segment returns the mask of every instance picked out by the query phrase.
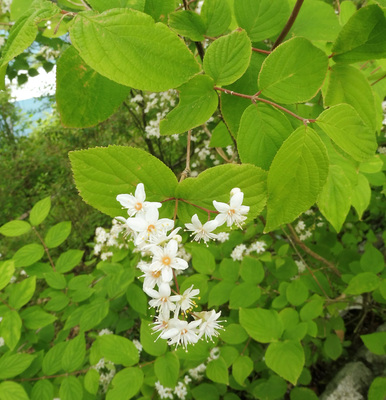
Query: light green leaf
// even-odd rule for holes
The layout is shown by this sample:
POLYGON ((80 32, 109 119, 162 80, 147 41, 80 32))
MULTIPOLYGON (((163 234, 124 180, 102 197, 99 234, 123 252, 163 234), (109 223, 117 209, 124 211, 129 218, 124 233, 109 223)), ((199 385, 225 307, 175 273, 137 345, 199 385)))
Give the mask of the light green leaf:
POLYGON ((234 82, 244 74, 248 67, 250 62, 252 50, 251 47, 251 42, 245 31, 236 31, 228 35, 221 37, 213 42, 206 51, 203 63, 203 66, 205 73, 212 77, 216 85, 228 85, 234 82))
POLYGON ((27 369, 35 358, 35 355, 26 354, 22 353, 23 354, 4 354, 0 359, 0 379, 3 380, 7 379, 12 378, 20 374, 27 369))
POLYGON ((9 305, 15 309, 19 309, 30 301, 35 291, 36 285, 36 276, 32 276, 16 284, 12 285, 9 300, 9 305))
POLYGON ((179 375, 180 365, 179 359, 175 353, 167 352, 167 353, 159 357, 155 360, 154 369, 155 374, 159 381, 164 387, 168 387, 173 388, 176 386, 179 375))
POLYGON ((304 284, 300 279, 294 279, 287 287, 286 292, 286 296, 288 300, 292 305, 297 306, 298 306, 304 303, 307 299, 309 294, 307 288, 304 284))
POLYGON ((63 353, 61 360, 61 365, 63 370, 67 372, 72 372, 76 370, 81 368, 83 364, 86 352, 86 344, 84 334, 81 333, 73 339, 67 342, 67 346, 63 353))
POLYGON ((194 41, 204 41, 204 35, 206 30, 204 22, 200 16, 196 13, 192 11, 188 10, 181 10, 169 14, 169 26, 179 34, 190 39, 194 41))
POLYGON ((386 396, 386 378, 384 377, 376 377, 372 383, 369 389, 368 396, 368 400, 383 400, 386 396))
POLYGON ((224 122, 220 121, 217 126, 216 126, 212 132, 211 141, 210 139, 209 147, 226 147, 230 145, 233 145, 233 142, 227 127, 224 122))
POLYGON ((50 196, 47 197, 39 201, 35 204, 31 210, 29 217, 30 223, 34 226, 36 226, 40 224, 45 220, 48 215, 51 208, 51 200, 50 196))
POLYGON ((371 334, 365 335, 361 335, 361 338, 367 348, 373 353, 379 355, 385 355, 386 353, 386 332, 376 332, 371 334))
POLYGON ((192 390, 192 394, 194 399, 197 400, 219 400, 220 396, 217 387, 213 384, 203 383, 194 387, 192 390))
POLYGON ((360 257, 360 265, 363 271, 368 272, 378 273, 382 271, 385 267, 385 262, 383 254, 371 244, 367 244, 365 250, 364 254, 360 257))
POLYGON ((49 229, 46 235, 44 240, 47 247, 49 248, 53 248, 57 247, 65 241, 71 232, 71 221, 65 221, 58 223, 49 229))
POLYGON ((257 2, 254 0, 238 0, 234 2, 234 10, 237 21, 240 27, 246 30, 250 38, 254 42, 261 41, 274 36, 279 33, 284 26, 290 14, 289 4, 287 0, 261 0, 257 2))
POLYGON ((216 267, 215 259, 213 255, 209 250, 202 246, 198 245, 191 244, 188 251, 192 254, 192 264, 194 269, 201 274, 205 274, 209 275, 213 273, 216 267))
POLYGON ((220 337, 225 343, 232 344, 239 344, 244 342, 248 339, 248 335, 245 330, 241 325, 237 324, 232 324, 225 326, 223 331, 222 329, 220 333, 220 337))
POLYGON ((152 334, 154 333, 151 328, 152 321, 149 321, 141 319, 140 336, 140 341, 142 345, 145 352, 153 356, 159 356, 165 353, 167 349, 168 345, 166 340, 162 340, 160 339, 156 341, 154 340, 157 338, 157 334, 152 334))
POLYGON ((220 263, 219 268, 220 276, 225 280, 233 283, 237 281, 239 275, 240 263, 231 259, 232 258, 223 258, 220 263))
POLYGON ((145 4, 145 0, 107 0, 109 1, 103 0, 89 0, 88 3, 95 10, 101 12, 111 9, 116 8, 131 8, 140 11, 144 11, 145 4))
POLYGON ((161 0, 163 1, 155 0, 146 0, 145 5, 145 13, 151 15, 155 21, 165 22, 166 23, 168 19, 168 14, 174 11, 177 6, 176 4, 176 0, 161 0))
POLYGON ((97 148, 73 152, 69 154, 76 185, 83 199, 89 204, 101 211, 113 217, 120 215, 127 215, 115 197, 119 194, 127 194, 134 193, 137 184, 141 182, 145 185, 146 201, 160 201, 174 196, 174 192, 177 185, 177 179, 171 170, 155 157, 142 150, 130 147, 118 146, 110 146, 106 148, 97 148))
POLYGON ((258 84, 262 94, 282 104, 288 104, 302 102, 306 101, 314 97, 321 87, 325 79, 328 66, 328 60, 327 56, 323 51, 316 47, 307 39, 300 37, 295 37, 278 46, 264 61, 259 75, 258 84))
POLYGON ((7 260, 1 263, 0 264, 0 290, 4 288, 10 281, 12 277, 15 270, 14 261, 12 260, 7 260))
POLYGON ((54 388, 52 383, 47 379, 48 380, 42 380, 38 381, 33 385, 31 393, 31 400, 52 400, 54 397, 54 388))
POLYGON ((358 176, 358 180, 357 184, 352 191, 351 202, 357 213, 359 218, 361 219, 365 210, 366 210, 370 203, 371 195, 371 190, 369 182, 364 175, 359 173, 358 176))
POLYGON ((330 222, 337 232, 340 231, 350 209, 351 203, 351 198, 352 186, 350 181, 345 174, 343 169, 337 165, 331 165, 329 169, 327 180, 318 198, 318 205, 320 210, 326 219, 330 222))
POLYGON ((325 146, 314 130, 305 126, 301 126, 294 132, 290 136, 282 145, 276 155, 271 165, 268 175, 268 188, 267 221, 265 231, 270 231, 278 227, 279 225, 291 222, 303 212, 309 209, 315 202, 325 183, 328 172, 328 160, 325 146))
POLYGON ((351 17, 357 10, 355 3, 354 3, 350 1, 343 1, 340 5, 339 21, 341 26, 344 26, 348 21, 351 17))
MULTIPOLYGON (((244 194, 244 205, 250 206, 250 210, 247 216, 247 222, 255 218, 262 210, 266 201, 266 172, 255 166, 247 164, 242 165, 228 164, 207 169, 196 178, 187 178, 179 184, 176 193, 176 197, 186 200, 194 204, 214 211, 213 200, 221 202, 228 203, 230 198, 230 191, 237 186, 244 194)), ((178 204, 178 215, 182 223, 191 222, 191 216, 197 213, 199 217, 203 221, 207 220, 208 214, 205 212, 189 204, 180 201, 178 204)))
POLYGON ((138 351, 134 344, 127 338, 116 335, 111 334, 109 335, 105 335, 98 337, 97 341, 96 341, 100 349, 102 356, 107 360, 109 360, 116 364, 120 364, 126 366, 126 367, 131 366, 137 363, 139 359, 138 351))
POLYGON ((307 321, 312 320, 316 318, 323 313, 323 301, 320 297, 319 299, 313 299, 308 302, 304 305, 300 311, 300 317, 302 321, 307 321))
POLYGON ((3 319, 0 325, 0 337, 3 337, 5 343, 11 351, 15 348, 20 339, 21 333, 22 322, 19 315, 16 311, 8 311, 4 316, 3 314, 3 319))
POLYGON ((70 36, 73 44, 77 49, 85 62, 98 73, 118 83, 138 89, 159 92, 180 86, 200 70, 199 65, 183 42, 163 24, 156 24, 150 16, 134 10, 126 9, 113 9, 96 16, 91 13, 79 13, 70 29, 70 36))
POLYGON ((256 382, 260 382, 254 387, 253 393, 256 398, 260 400, 267 400, 280 399, 284 396, 287 391, 287 382, 283 379, 276 375, 271 375, 268 380, 260 379, 256 382))
POLYGON ((14 21, 18 20, 22 15, 26 13, 26 10, 30 9, 34 1, 35 0, 13 0, 10 5, 10 12, 11 20, 14 21))
POLYGON ((109 301, 102 298, 94 301, 88 306, 82 314, 80 320, 80 328, 82 332, 88 331, 89 330, 97 325, 105 318, 108 313, 109 309, 109 301))
POLYGON ((49 286, 55 289, 59 289, 60 290, 65 288, 67 284, 66 280, 63 274, 56 272, 52 271, 50 272, 44 273, 44 278, 49 286))
POLYGON ((129 304, 135 311, 146 316, 148 307, 148 299, 146 295, 142 289, 137 284, 133 283, 131 283, 127 289, 126 293, 126 297, 129 304))
POLYGON ((176 108, 166 115, 165 119, 160 122, 160 133, 163 135, 168 135, 182 133, 194 128, 204 123, 210 118, 217 108, 218 104, 218 97, 216 93, 213 89, 213 81, 210 77, 203 75, 197 75, 178 89, 180 93, 180 101, 176 108))
POLYGON ((223 358, 221 357, 218 358, 211 361, 207 364, 206 373, 206 375, 211 381, 227 385, 229 384, 228 369, 226 364, 223 358))
POLYGON ((255 258, 250 256, 245 256, 242 261, 241 266, 240 274, 245 282, 254 283, 258 284, 264 280, 265 272, 263 266, 261 262, 255 258))
POLYGON ((359 171, 363 173, 366 173, 371 174, 376 173, 382 171, 383 167, 383 162, 379 155, 374 155, 374 156, 365 161, 360 163, 359 167, 359 171))
POLYGON ((275 310, 268 310, 260 308, 255 309, 240 309, 240 323, 252 338, 261 343, 269 343, 280 338, 283 332, 283 326, 278 314, 275 310))
POLYGON ((109 390, 106 397, 106 400, 129 400, 138 392, 142 385, 144 377, 143 371, 139 368, 125 368, 117 373, 113 379, 112 382, 113 389, 109 390))
MULTIPOLYGON (((301 387, 296 387, 291 390, 290 396, 290 400, 318 400, 318 398, 315 392, 310 389, 301 387)), ((342 3, 343 4, 347 2, 342 3)))
POLYGON ((261 294, 261 289, 256 285, 252 283, 246 282, 238 285, 233 288, 230 294, 230 298, 229 307, 230 308, 236 309, 240 307, 248 307, 252 305, 260 298, 261 294))
POLYGON ((56 344, 48 350, 44 357, 42 365, 42 369, 43 373, 47 375, 51 375, 55 374, 61 370, 62 356, 63 352, 67 346, 67 342, 61 342, 56 344))
POLYGON ((241 119, 237 138, 238 150, 240 158, 243 163, 251 163, 266 170, 268 170, 271 163, 281 145, 289 136, 293 129, 287 118, 279 111, 267 105, 260 104, 249 106, 244 112, 241 119))
POLYGON ((129 94, 130 88, 119 84, 101 75, 88 66, 79 55, 75 48, 71 46, 63 52, 57 64, 57 84, 56 98, 58 109, 61 117, 61 121, 64 126, 77 128, 93 126, 105 120, 113 114, 129 94))
POLYGON ((328 82, 326 93, 324 95, 324 106, 332 106, 342 103, 346 103, 352 106, 363 120, 372 130, 376 130, 377 122, 375 107, 375 102, 372 90, 368 81, 362 72, 352 66, 336 64, 331 67, 329 71, 328 82))
POLYGON ((380 281, 378 276, 372 272, 364 272, 358 274, 351 279, 345 292, 345 293, 350 294, 358 295, 360 294, 374 291, 379 285, 380 281))
POLYGON ((288 341, 271 343, 268 347, 265 356, 266 365, 283 378, 295 385, 303 369, 305 358, 302 345, 296 341, 288 341))
POLYGON ((32 244, 28 244, 22 247, 14 254, 13 259, 15 263, 15 267, 26 267, 31 265, 37 262, 43 257, 44 253, 44 249, 42 245, 33 243, 32 244))
POLYGON ((329 334, 323 344, 323 349, 326 355, 330 358, 335 361, 336 360, 341 356, 342 352, 342 344, 340 340, 337 335, 333 334, 329 334))
POLYGON ((235 361, 232 366, 232 374, 238 384, 245 386, 244 380, 245 382, 245 380, 250 374, 253 370, 253 362, 251 358, 247 356, 240 355, 235 361))
POLYGON ((87 372, 84 378, 84 386, 87 391, 88 392, 95 395, 98 391, 99 387, 99 382, 100 376, 98 372, 94 369, 90 368, 87 372))
POLYGON ((234 283, 226 281, 222 281, 213 286, 209 294, 208 305, 210 307, 214 306, 218 306, 224 304, 229 301, 230 295, 230 294, 235 285, 234 283))
POLYGON ((68 376, 63 379, 59 391, 59 395, 61 400, 82 400, 83 396, 83 389, 81 384, 78 379, 73 376, 68 376))
POLYGON ((343 150, 357 161, 363 161, 373 156, 377 147, 374 131, 365 124, 353 107, 347 104, 339 104, 324 111, 317 119, 317 123, 330 138, 343 150))
POLYGON ((20 236, 30 231, 31 230, 31 226, 28 222, 20 220, 13 220, 1 226, 0 230, 0 234, 1 234, 8 237, 15 237, 20 236))
POLYGON ((52 323, 56 320, 55 316, 44 311, 38 306, 33 306, 27 308, 22 311, 20 315, 23 321, 23 324, 26 328, 34 330, 40 329, 52 323))
POLYGON ((55 264, 56 268, 57 271, 61 273, 69 272, 81 262, 84 252, 84 251, 79 250, 71 249, 63 253, 61 253, 58 259, 55 264))
POLYGON ((205 32, 207 36, 215 37, 220 35, 226 31, 229 26, 231 22, 231 10, 227 2, 222 0, 205 0, 201 10, 201 16, 204 22, 206 28, 206 32, 205 32))
POLYGON ((386 43, 384 40, 386 33, 386 20, 382 9, 377 5, 369 5, 358 10, 349 20, 344 26, 340 32, 332 48, 332 52, 334 55, 333 60, 342 63, 351 63, 373 59, 386 58, 386 43))
POLYGON ((14 382, 8 381, 0 383, 0 400, 29 400, 29 397, 22 386, 19 384, 14 382))

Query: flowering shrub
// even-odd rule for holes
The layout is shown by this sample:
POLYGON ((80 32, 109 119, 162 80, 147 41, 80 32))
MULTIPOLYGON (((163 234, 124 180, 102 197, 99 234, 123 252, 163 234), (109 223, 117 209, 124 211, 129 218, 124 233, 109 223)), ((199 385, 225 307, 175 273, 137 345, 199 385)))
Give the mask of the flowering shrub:
MULTIPOLYGON (((386 20, 380 0, 357 6, 349 1, 334 4, 315 0, 207 0, 203 2, 163 0, 53 2, 37 0, 16 21, 3 48, 0 63, 0 78, 42 30, 66 35, 66 41, 57 65, 57 106, 64 124, 71 127, 91 126, 108 119, 125 99, 149 152, 137 147, 113 146, 74 151, 69 155, 77 189, 85 202, 115 219, 110 231, 98 227, 92 255, 77 249, 58 249, 71 232, 71 224, 61 221, 43 234, 39 227, 50 210, 50 198, 43 199, 30 211, 29 222, 15 219, 0 227, 0 233, 11 238, 34 233, 36 242, 25 245, 0 263, 1 314, 0 333, 0 399, 91 399, 124 400, 132 398, 256 399, 315 399, 325 386, 326 370, 334 374, 335 361, 347 358, 360 342, 374 355, 385 356, 385 332, 376 330, 384 319, 383 309, 386 301, 384 260, 385 164, 382 101, 385 97, 386 20), (183 147, 185 152, 176 159, 165 155, 183 147), (205 145, 194 149, 195 137, 205 145)), ((338 385, 345 396, 367 396, 373 400, 385 397, 385 378, 377 377, 370 386, 347 393, 347 384, 338 385)))

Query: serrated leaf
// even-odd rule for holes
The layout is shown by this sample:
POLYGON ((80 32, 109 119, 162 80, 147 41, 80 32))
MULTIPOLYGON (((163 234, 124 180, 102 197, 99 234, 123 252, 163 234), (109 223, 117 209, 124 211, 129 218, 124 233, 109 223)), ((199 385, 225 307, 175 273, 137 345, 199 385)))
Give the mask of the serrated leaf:
POLYGON ((255 258, 250 256, 245 256, 242 261, 241 266, 240 274, 245 282, 253 283, 257 284, 263 281, 265 273, 263 266, 261 262, 255 258))
POLYGON ((67 283, 65 278, 64 275, 58 272, 50 271, 51 272, 44 273, 44 278, 49 286, 55 289, 59 289, 60 290, 65 288, 67 283))
POLYGON ((148 15, 131 9, 113 9, 98 15, 87 13, 78 14, 70 29, 70 36, 72 42, 85 62, 98 73, 118 83, 138 89, 159 92, 180 86, 200 70, 199 65, 183 42, 163 24, 155 24, 153 19, 148 15))
POLYGON ((180 363, 178 358, 175 353, 167 352, 167 353, 159 357, 155 360, 154 369, 155 374, 161 384, 165 387, 170 387, 172 388, 176 386, 179 374, 180 367, 180 363))
POLYGON ((279 33, 284 26, 290 14, 289 4, 287 0, 261 0, 257 2, 254 0, 237 0, 234 4, 234 10, 237 21, 240 27, 246 30, 250 38, 254 42, 261 41, 274 36, 279 33))
POLYGON ((226 147, 234 144, 233 143, 233 142, 227 127, 224 122, 220 121, 217 125, 212 132, 211 141, 210 139, 209 147, 226 147))
POLYGON ((181 10, 169 14, 169 26, 182 36, 189 38, 194 41, 204 41, 204 35, 206 30, 204 22, 200 16, 196 13, 192 11, 188 10, 181 10))
POLYGON ((109 310, 109 302, 104 299, 96 300, 89 305, 87 307, 82 314, 79 322, 81 331, 87 331, 99 324, 106 316, 109 310))
POLYGON ((145 5, 145 13, 151 15, 155 21, 158 21, 166 23, 168 19, 168 14, 174 11, 176 7, 176 4, 175 0, 165 0, 161 1, 157 0, 146 0, 145 5))
POLYGON ((271 163, 282 143, 286 140, 293 130, 293 129, 287 118, 279 111, 267 105, 260 104, 249 106, 244 112, 241 119, 237 138, 238 150, 240 158, 243 163, 251 163, 266 170, 268 170, 271 163))
POLYGON ((144 377, 143 371, 139 368, 125 368, 117 373, 113 379, 112 384, 113 388, 108 391, 106 398, 106 400, 129 400, 138 392, 142 385, 144 377))
POLYGON ((352 190, 351 202, 357 213, 359 218, 361 219, 365 210, 366 210, 370 203, 371 195, 371 190, 370 185, 368 179, 364 175, 359 173, 358 176, 358 180, 357 185, 354 186, 352 190))
POLYGON ((203 63, 204 72, 213 78, 215 85, 228 85, 234 82, 242 76, 248 68, 250 61, 252 52, 250 39, 248 37, 245 31, 236 31, 228 35, 222 37, 213 42, 206 51, 203 63))
POLYGON ((15 348, 20 339, 21 333, 22 322, 19 315, 16 311, 8 311, 4 316, 3 314, 3 319, 0 326, 0 336, 4 338, 5 343, 11 351, 15 348))
POLYGON ((204 22, 206 30, 205 35, 215 37, 220 35, 226 31, 229 26, 231 22, 232 15, 231 14, 231 10, 227 2, 225 2, 222 0, 206 0, 203 5, 201 9, 201 16, 204 22))
POLYGON ((35 330, 40 329, 52 323, 56 320, 55 316, 44 311, 38 306, 33 306, 27 308, 22 311, 20 315, 23 321, 23 324, 26 328, 35 330))
POLYGON ((294 131, 279 149, 271 165, 268 175, 268 187, 267 220, 265 231, 270 231, 278 227, 279 225, 291 222, 303 212, 309 209, 315 202, 325 183, 328 172, 328 160, 325 146, 314 130, 308 127, 303 126, 294 131))
POLYGON ((63 400, 82 400, 83 396, 83 389, 81 384, 78 379, 73 376, 68 376, 63 379, 59 391, 60 399, 63 400))
POLYGON ((49 196, 39 201, 35 204, 31 210, 29 217, 30 223, 34 226, 36 226, 43 222, 48 215, 51 208, 51 197, 49 196))
POLYGON ((255 398, 257 398, 260 400, 268 400, 279 399, 283 397, 287 391, 287 384, 285 380, 276 375, 271 375, 268 380, 260 379, 257 381, 258 383, 254 388, 253 393, 255 398))
POLYGON ((235 361, 232 366, 232 374, 234 377, 237 383, 243 386, 245 386, 244 380, 245 382, 245 380, 250 374, 253 370, 253 362, 251 358, 247 356, 240 355, 235 361))
POLYGON ((301 305, 302 304, 307 300, 309 293, 307 288, 304 284, 300 279, 294 279, 287 287, 286 292, 286 296, 288 300, 292 305, 297 306, 301 305))
POLYGON ((54 397, 54 388, 52 383, 48 380, 40 380, 34 384, 31 393, 31 400, 52 400, 54 397))
POLYGON ((339 104, 324 111, 318 118, 317 123, 330 138, 343 150, 357 161, 363 161, 373 156, 377 147, 374 131, 365 124, 353 107, 347 104, 339 104))
POLYGON ((305 358, 302 345, 296 341, 286 341, 282 342, 276 342, 269 345, 265 354, 266 365, 283 378, 295 385, 303 369, 305 358))
POLYGON ((29 397, 22 386, 19 384, 14 382, 8 381, 0 383, 0 400, 29 400, 29 397))
POLYGON ((51 375, 55 374, 61 370, 61 364, 63 351, 64 351, 67 345, 67 342, 61 342, 56 344, 48 350, 44 357, 42 365, 42 369, 43 373, 47 375, 51 375))
POLYGON ((19 19, 22 15, 26 13, 26 9, 27 11, 32 5, 34 1, 35 0, 13 0, 11 4, 10 5, 10 16, 12 21, 15 21, 19 19))
POLYGON ((31 230, 31 226, 28 222, 20 220, 16 220, 8 222, 0 227, 0 234, 1 234, 8 237, 17 237, 29 232, 31 230))
POLYGON ((107 360, 109 360, 116 364, 120 364, 128 367, 133 365, 137 363, 139 359, 138 351, 134 344, 128 339, 124 337, 116 335, 110 334, 98 337, 97 342, 101 352, 102 356, 107 360))
POLYGON ((218 358, 211 361, 207 364, 206 373, 206 375, 211 381, 227 385, 229 384, 229 375, 227 366, 223 358, 221 357, 218 358))
POLYGON ((130 147, 118 146, 110 146, 106 148, 97 148, 73 152, 69 155, 76 185, 83 199, 89 204, 112 217, 127 214, 116 200, 117 194, 134 193, 137 184, 141 182, 145 185, 146 196, 148 201, 160 201, 174 196, 174 192, 177 185, 177 179, 171 170, 155 157, 142 150, 130 147))
POLYGON ((0 379, 3 380, 7 379, 12 378, 20 374, 24 371, 29 367, 36 356, 28 354, 19 354, 7 354, 3 355, 0 359, 0 379))
POLYGON ((380 280, 378 276, 374 273, 370 272, 364 272, 358 274, 351 279, 344 293, 358 295, 364 293, 370 292, 374 290, 379 286, 380 280))
POLYGON ((220 337, 225 343, 232 344, 239 344, 244 342, 248 339, 248 335, 244 328, 241 325, 237 324, 232 324, 225 326, 223 331, 222 329, 220 333, 220 337))
POLYGON ((57 63, 56 98, 58 108, 61 118, 62 124, 67 127, 73 127, 77 128, 93 126, 109 118, 117 109, 128 95, 131 89, 119 84, 101 75, 88 66, 79 55, 75 48, 71 46, 63 52, 57 63))
POLYGON ((100 12, 115 8, 131 8, 140 11, 144 11, 145 4, 145 0, 108 0, 110 1, 102 0, 89 0, 88 2, 93 9, 100 12))
POLYGON ((80 250, 70 249, 63 253, 61 253, 58 259, 55 264, 55 265, 57 272, 62 273, 69 272, 81 262, 84 253, 85 252, 80 250))
POLYGON ((213 255, 209 250, 202 246, 197 245, 199 246, 191 245, 188 252, 192 254, 192 265, 195 270, 200 273, 209 275, 213 273, 216 267, 215 259, 213 255))
POLYGON ((342 63, 351 63, 373 59, 386 58, 386 43, 384 40, 386 33, 386 20, 382 9, 377 5, 369 5, 358 10, 349 20, 344 26, 340 32, 332 48, 332 52, 334 55, 333 60, 342 63))
POLYGON ((14 261, 12 260, 7 260, 1 263, 0 264, 0 290, 2 290, 10 281, 12 277, 15 270, 14 261))
POLYGON ((221 305, 225 303, 229 300, 231 291, 235 285, 234 283, 225 281, 221 281, 214 286, 213 287, 209 293, 208 304, 209 307, 221 305))
MULTIPOLYGON (((194 204, 214 211, 213 200, 226 203, 229 202, 230 191, 237 186, 244 194, 244 205, 250 206, 250 210, 247 216, 247 221, 253 220, 262 210, 266 201, 266 172, 255 166, 247 164, 242 165, 226 164, 207 169, 196 178, 189 178, 179 183, 176 193, 176 197, 186 200, 194 204)), ((183 223, 191 222, 191 216, 197 213, 203 222, 207 217, 207 213, 189 204, 180 201, 178 204, 178 216, 183 223)))
POLYGON ((63 370, 67 372, 72 372, 76 370, 81 368, 83 364, 86 352, 86 344, 84 334, 81 333, 75 338, 67 342, 67 345, 63 353, 61 360, 61 365, 63 370))
POLYGON ((84 386, 87 391, 88 392, 95 395, 97 392, 99 388, 99 382, 100 376, 98 372, 94 369, 90 368, 87 372, 84 378, 84 386))
POLYGON ((47 247, 49 248, 53 248, 57 247, 65 241, 70 234, 71 232, 71 221, 64 221, 59 223, 58 223, 49 229, 46 235, 44 240, 47 247))
POLYGON ((258 80, 258 84, 262 94, 282 104, 289 104, 307 101, 315 96, 321 87, 325 79, 328 66, 328 59, 326 54, 321 50, 313 45, 309 40, 299 37, 295 37, 278 46, 266 59, 263 63, 258 80))
POLYGON ((22 247, 14 254, 13 259, 15 263, 15 267, 27 267, 37 262, 43 257, 44 253, 44 249, 42 245, 34 243, 28 244, 22 247))
POLYGON ((213 90, 214 83, 210 77, 203 75, 199 75, 194 77, 188 82, 183 85, 178 89, 180 93, 180 101, 176 108, 167 114, 165 118, 160 123, 160 133, 163 135, 168 135, 182 133, 194 128, 204 123, 210 118, 217 108, 218 104, 218 94, 213 90))
POLYGON ((231 308, 248 307, 252 305, 260 298, 261 294, 261 289, 257 285, 248 282, 244 282, 234 287, 231 292, 230 295, 229 307, 231 308))
POLYGON ((240 309, 240 323, 252 338, 261 343, 269 343, 280 338, 283 332, 283 326, 278 314, 275 310, 268 310, 260 308, 256 309, 240 309))
POLYGON ((19 309, 27 303, 32 297, 35 291, 36 285, 36 277, 34 276, 26 279, 12 286, 9 298, 9 305, 15 309, 19 309))

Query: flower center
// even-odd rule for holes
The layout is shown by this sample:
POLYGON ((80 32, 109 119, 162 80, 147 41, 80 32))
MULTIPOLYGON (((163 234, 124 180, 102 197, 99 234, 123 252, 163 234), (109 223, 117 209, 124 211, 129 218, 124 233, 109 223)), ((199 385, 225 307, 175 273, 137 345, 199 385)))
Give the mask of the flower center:
POLYGON ((189 332, 188 331, 185 327, 184 329, 181 330, 181 334, 183 335, 189 332))
POLYGON ((171 261, 171 260, 169 256, 164 256, 162 259, 162 264, 166 265, 166 266, 170 265, 171 261))
POLYGON ((229 209, 228 214, 231 215, 235 214, 237 212, 233 209, 229 209))
POLYGON ((150 234, 155 228, 155 226, 151 224, 151 225, 148 226, 147 230, 150 234))
POLYGON ((166 297, 162 297, 161 296, 160 301, 166 303, 168 300, 168 298, 166 297))
POLYGON ((139 203, 139 202, 135 204, 135 208, 138 212, 139 211, 142 209, 142 203, 139 203))
POLYGON ((154 271, 153 270, 152 275, 154 278, 159 278, 160 274, 161 276, 161 271, 154 271))

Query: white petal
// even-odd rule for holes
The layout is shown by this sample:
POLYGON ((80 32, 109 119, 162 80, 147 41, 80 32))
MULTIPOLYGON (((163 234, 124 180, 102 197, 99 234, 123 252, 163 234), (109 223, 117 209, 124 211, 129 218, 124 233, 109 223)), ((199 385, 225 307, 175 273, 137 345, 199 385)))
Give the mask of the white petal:
POLYGON ((230 206, 228 204, 220 202, 218 202, 214 200, 213 203, 213 204, 217 211, 219 211, 221 213, 227 213, 230 208, 230 206))
POLYGON ((146 198, 146 196, 143 183, 139 183, 136 188, 135 193, 135 197, 138 202, 143 203, 146 198))
POLYGON ((244 195, 244 193, 243 192, 239 192, 237 193, 231 197, 230 202, 230 208, 237 208, 241 206, 243 201, 244 195))

